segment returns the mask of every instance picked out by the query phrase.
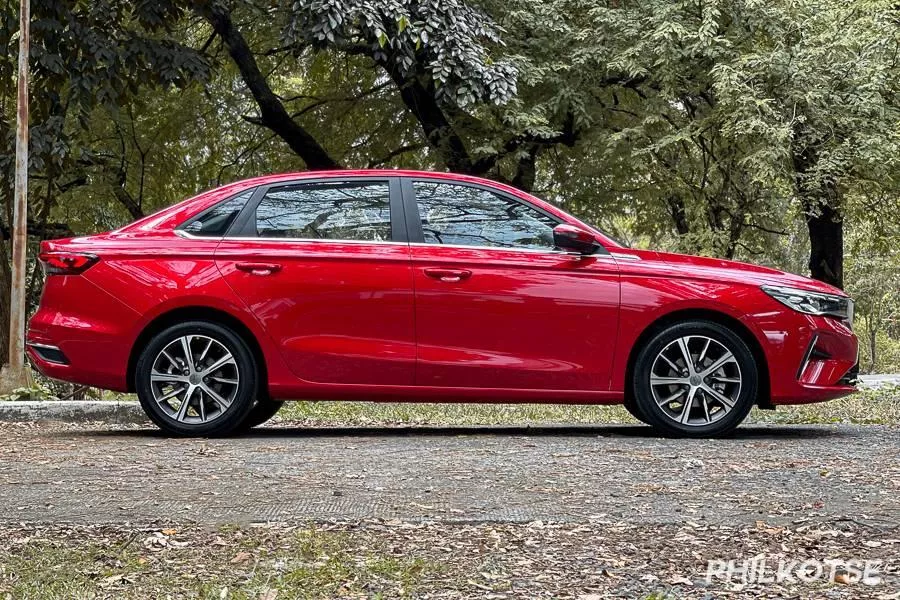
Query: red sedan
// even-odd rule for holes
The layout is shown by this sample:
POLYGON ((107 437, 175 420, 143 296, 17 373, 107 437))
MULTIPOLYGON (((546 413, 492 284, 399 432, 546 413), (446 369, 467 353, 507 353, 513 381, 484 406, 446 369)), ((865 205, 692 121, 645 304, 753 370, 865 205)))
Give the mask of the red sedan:
POLYGON ((753 407, 823 401, 853 392, 858 344, 852 329, 853 301, 837 288, 803 277, 738 262, 629 249, 548 203, 496 182, 452 174, 403 171, 337 171, 276 175, 234 183, 200 195, 110 233, 42 243, 40 257, 47 276, 40 307, 30 322, 27 340, 31 361, 46 376, 137 395, 148 416, 166 432, 179 435, 224 435, 262 423, 276 412, 285 398, 324 399, 624 404, 635 416, 666 435, 705 436, 725 434, 735 428, 753 407))

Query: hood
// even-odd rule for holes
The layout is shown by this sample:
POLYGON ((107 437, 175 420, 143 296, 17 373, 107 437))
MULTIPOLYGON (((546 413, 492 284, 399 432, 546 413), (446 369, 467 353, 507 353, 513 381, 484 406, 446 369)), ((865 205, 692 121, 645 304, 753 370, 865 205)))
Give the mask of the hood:
POLYGON ((624 257, 628 255, 638 257, 639 261, 620 260, 619 263, 624 273, 628 271, 630 266, 635 269, 659 271, 674 277, 688 277, 730 282, 760 285, 776 285, 792 287, 810 291, 846 296, 847 294, 838 288, 817 280, 767 267, 737 261, 664 252, 629 249, 621 252, 616 251, 612 254, 624 257))

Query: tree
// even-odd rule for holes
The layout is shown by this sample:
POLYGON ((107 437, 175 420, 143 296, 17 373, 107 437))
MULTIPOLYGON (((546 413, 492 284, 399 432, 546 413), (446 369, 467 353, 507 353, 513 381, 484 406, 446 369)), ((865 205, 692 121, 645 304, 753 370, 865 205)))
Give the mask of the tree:
POLYGON ((809 267, 813 277, 840 287, 844 284, 843 265, 844 226, 847 191, 865 182, 870 189, 897 189, 900 160, 900 101, 898 97, 900 74, 896 53, 900 39, 895 3, 878 0, 847 3, 824 0, 807 0, 786 4, 774 3, 758 7, 757 15, 744 15, 746 34, 736 56, 716 66, 716 92, 731 115, 728 131, 737 136, 752 136, 769 143, 776 154, 762 153, 748 157, 748 165, 760 160, 781 165, 790 178, 807 225, 810 242, 809 267))
MULTIPOLYGON (((93 110, 100 106, 114 110, 135 96, 143 84, 180 85, 205 77, 208 67, 202 55, 168 36, 165 27, 180 15, 179 11, 150 2, 131 3, 120 0, 103 0, 89 2, 32 0, 32 76, 30 177, 39 183, 32 188, 32 213, 29 217, 29 233, 38 238, 57 237, 70 231, 65 223, 50 223, 58 195, 86 182, 85 176, 71 175, 84 153, 80 135, 87 127, 93 110)), ((6 231, 11 219, 11 195, 13 159, 12 135, 15 95, 12 86, 17 50, 17 4, 6 0, 0 27, 0 45, 7 50, 0 63, 0 139, 3 146, 0 156, 0 169, 4 182, 0 187, 0 199, 5 207, 0 219, 0 231, 6 231)), ((9 253, 5 237, 0 243, 0 297, 8 298, 10 286, 9 253)), ((5 362, 8 345, 8 300, 0 304, 0 362, 5 362)))

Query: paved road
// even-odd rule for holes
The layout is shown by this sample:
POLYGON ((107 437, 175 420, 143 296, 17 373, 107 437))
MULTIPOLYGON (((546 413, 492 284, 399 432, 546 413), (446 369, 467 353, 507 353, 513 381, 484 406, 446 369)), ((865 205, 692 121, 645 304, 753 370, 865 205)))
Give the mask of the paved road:
POLYGON ((179 440, 162 438, 153 429, 112 429, 108 426, 36 426, 0 423, 0 522, 128 522, 140 524, 166 520, 206 523, 348 519, 371 517, 477 522, 614 519, 640 523, 700 522, 717 523, 788 522, 804 518, 851 519, 885 527, 900 524, 900 429, 887 427, 821 426, 743 427, 735 439, 696 441, 656 439, 640 427, 434 428, 263 429, 246 437, 224 440, 179 440))

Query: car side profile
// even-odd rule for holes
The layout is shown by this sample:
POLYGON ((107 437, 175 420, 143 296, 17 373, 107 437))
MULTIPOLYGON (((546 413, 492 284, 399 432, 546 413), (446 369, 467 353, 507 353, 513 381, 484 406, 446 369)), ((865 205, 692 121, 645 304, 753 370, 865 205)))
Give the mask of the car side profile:
POLYGON ((110 233, 41 243, 40 258, 47 276, 40 305, 27 330, 27 351, 36 368, 49 377, 137 395, 149 418, 172 435, 227 435, 267 421, 287 399, 624 404, 633 415, 665 435, 700 437, 722 435, 736 428, 753 407, 819 402, 853 392, 858 342, 852 330, 853 302, 842 291, 820 282, 768 268, 724 260, 629 249, 549 203, 497 182, 455 174, 389 170, 293 173, 255 178, 209 191, 110 233))

